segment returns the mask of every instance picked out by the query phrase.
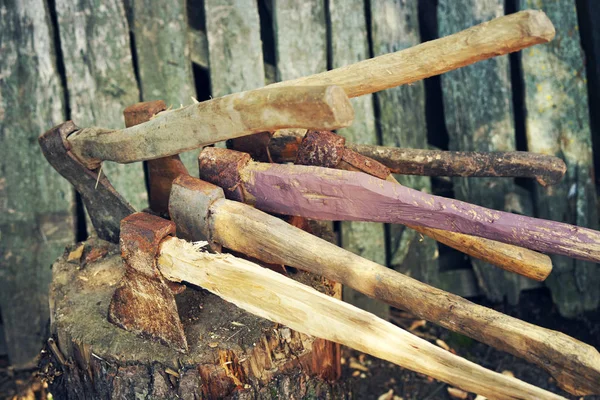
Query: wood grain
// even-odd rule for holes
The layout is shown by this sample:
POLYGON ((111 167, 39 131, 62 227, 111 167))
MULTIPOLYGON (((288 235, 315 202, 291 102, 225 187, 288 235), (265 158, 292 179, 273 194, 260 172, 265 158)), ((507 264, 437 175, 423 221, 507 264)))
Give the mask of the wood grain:
MULTIPOLYGON (((337 68, 367 59, 370 55, 369 50, 367 25, 365 13, 365 6, 363 0, 329 0, 329 21, 331 32, 331 67, 337 68)), ((351 222, 347 221, 341 223, 341 243, 343 247, 366 258, 381 264, 386 264, 386 242, 384 225, 365 222, 351 222)), ((351 100, 355 113, 354 123, 350 127, 337 131, 341 135, 352 142, 371 144, 377 144, 377 135, 372 95, 365 95, 351 100)), ((389 317, 389 309, 387 305, 366 297, 350 288, 345 287, 343 294, 344 300, 386 319, 389 317)))
POLYGON ((247 205, 226 200, 217 200, 209 210, 212 239, 225 247, 238 250, 263 261, 288 265, 323 276, 349 286, 371 297, 379 299, 397 308, 410 311, 417 316, 532 362, 551 373, 561 386, 572 393, 581 395, 600 392, 600 355, 596 349, 559 332, 541 328, 468 301, 460 297, 428 285, 356 255, 304 232, 247 205))
POLYGON ((85 128, 69 136, 68 140, 75 155, 89 166, 96 166, 100 159, 125 163, 160 158, 232 138, 260 132, 285 128, 310 127, 314 129, 335 129, 350 125, 353 119, 353 111, 348 99, 341 87, 323 87, 274 88, 267 90, 244 92, 222 97, 161 113, 148 122, 124 129, 115 131, 99 128, 85 128))
POLYGON ((55 45, 46 2, 39 0, 9 0, 2 3, 0 17, 0 140, 0 255, 0 310, 7 354, 11 365, 17 369, 35 367, 37 357, 47 336, 46 324, 49 316, 47 288, 51 278, 50 266, 53 260, 63 252, 65 246, 75 240, 74 212, 74 190, 54 169, 49 167, 36 143, 38 136, 52 124, 57 124, 65 120, 65 99, 54 57, 55 45))
MULTIPOLYGON (((379 113, 377 123, 382 145, 387 146, 407 148, 427 148, 427 129, 425 117, 425 93, 423 81, 388 89, 375 93, 374 98, 379 113)), ((370 2, 371 32, 373 56, 378 56, 406 49, 420 44, 417 2, 407 2, 400 0, 381 0, 370 2)), ((438 259, 439 255, 437 243, 432 239, 418 234, 413 230, 402 225, 390 224, 388 228, 388 253, 391 266, 399 271, 405 272, 421 281, 436 285, 439 273, 438 259)), ((396 178, 402 185, 431 194, 431 181, 429 177, 397 175, 396 178)))
MULTIPOLYGON (((130 28, 133 33, 140 87, 141 101, 164 100, 167 106, 175 108, 192 103, 192 97, 197 96, 192 73, 192 67, 186 8, 186 1, 180 0, 167 2, 152 0, 128 0, 131 4, 129 19, 130 28)), ((196 173, 196 166, 197 150, 179 155, 190 173, 196 173)))
MULTIPOLYGON (((545 253, 558 254, 591 261, 600 261, 600 232, 559 222, 534 218, 490 209, 456 200, 431 195, 361 173, 309 166, 256 163, 251 161, 240 168, 237 187, 248 201, 265 211, 325 220, 350 220, 399 223, 422 226, 472 235, 524 247, 545 253)), ((208 159, 209 152, 205 149, 201 155, 206 169, 213 160, 208 159)), ((202 170, 200 176, 214 183, 219 181, 219 177, 203 176, 202 170)))
MULTIPOLYGON (((516 147, 509 64, 508 55, 489 59, 445 74, 441 76, 445 122, 448 130, 450 150, 491 152, 498 151, 514 151, 516 147)), ((475 22, 481 22, 504 15, 504 0, 468 0, 460 4, 451 0, 440 0, 438 7, 438 23, 440 37, 464 29, 475 22)), ((508 211, 507 194, 517 192, 513 180, 507 179, 484 178, 474 179, 457 177, 453 180, 455 197, 460 200, 498 210, 508 211)), ((491 301, 502 301, 506 298, 510 304, 517 304, 521 288, 525 283, 524 279, 499 269, 476 258, 470 259, 483 291, 491 301)))
MULTIPOLYGON (((140 97, 133 66, 128 27, 123 2, 119 0, 110 0, 100 3, 93 0, 57 0, 55 3, 60 41, 67 81, 71 118, 78 126, 93 126, 100 125, 106 128, 116 129, 124 126, 122 113, 125 107, 138 102, 140 97)), ((138 210, 148 206, 142 163, 126 166, 108 162, 103 164, 103 171, 117 190, 138 210)))
POLYGON ((443 38, 427 42, 402 51, 373 58, 315 75, 274 84, 269 86, 297 86, 334 84, 342 87, 351 98, 414 82, 496 56, 518 51, 524 48, 552 40, 555 33, 553 25, 542 11, 529 10, 495 19, 443 38))
MULTIPOLYGON (((521 8, 533 5, 543 8, 557 25, 557 41, 522 52, 522 67, 525 84, 526 130, 528 150, 561 157, 567 165, 567 174, 559 185, 547 188, 536 187, 536 206, 539 217, 558 220, 594 229, 598 229, 598 216, 588 106, 588 95, 586 86, 585 57, 581 48, 575 4, 570 2, 539 1, 521 1, 521 8)), ((574 316, 586 310, 596 309, 600 302, 600 267, 591 263, 557 257, 553 259, 556 273, 551 276, 547 282, 560 313, 566 316, 574 316)))
POLYGON ((428 375, 467 390, 498 399, 536 399, 540 398, 557 399, 561 397, 518 380, 486 369, 442 349, 360 309, 323 294, 279 274, 250 262, 228 255, 216 255, 198 252, 193 245, 180 239, 173 238, 163 241, 158 261, 160 270, 168 279, 193 283, 254 314, 285 325, 297 331, 337 342, 428 375))

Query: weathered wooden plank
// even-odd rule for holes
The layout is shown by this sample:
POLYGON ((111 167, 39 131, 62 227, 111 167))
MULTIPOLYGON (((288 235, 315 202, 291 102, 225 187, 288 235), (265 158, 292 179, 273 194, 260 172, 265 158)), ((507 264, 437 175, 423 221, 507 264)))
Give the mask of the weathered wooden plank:
MULTIPOLYGON (((261 87, 265 85, 265 73, 260 32, 260 24, 257 5, 255 1, 249 0, 204 0, 208 47, 212 98, 261 87)), ((224 147, 225 143, 216 143, 215 146, 224 147)))
MULTIPOLYGON (((446 124, 450 140, 450 150, 479 151, 515 151, 516 145, 513 117, 509 61, 507 55, 483 61, 445 74, 441 76, 446 124)), ((504 14, 504 0, 470 0, 459 3, 448 0, 440 0, 438 12, 439 36, 445 36, 504 14)), ((455 195, 459 199, 498 210, 507 210, 507 196, 516 190, 513 179, 485 178, 454 178, 455 195)), ((473 267, 483 292, 493 301, 502 301, 506 296, 509 302, 516 303, 525 279, 476 259, 472 258, 473 267)))
POLYGON ((74 193, 70 185, 48 165, 36 143, 40 133, 65 120, 64 94, 55 62, 55 50, 48 8, 43 0, 6 0, 0 6, 0 109, 0 305, 7 351, 11 362, 17 368, 35 366, 34 360, 47 337, 46 326, 48 318, 48 287, 51 277, 50 266, 55 258, 61 254, 65 246, 75 239, 74 218, 74 193))
MULTIPOLYGON (((196 97, 196 92, 192 75, 186 5, 184 0, 171 1, 167 2, 152 0, 131 0, 131 9, 129 23, 133 32, 139 76, 141 97, 143 101, 158 100, 164 100, 167 105, 175 108, 192 103, 191 97, 196 97)), ((197 176, 197 159, 198 151, 191 151, 181 155, 182 160, 190 173, 197 176)), ((203 43, 196 43, 196 46, 201 47, 203 43)))
MULTIPOLYGON (((329 7, 331 38, 331 51, 332 69, 367 59, 370 55, 364 2, 360 0, 329 0, 329 7)), ((381 264, 386 264, 384 225, 380 224, 360 222, 342 222, 341 227, 342 246, 347 249, 366 258, 381 264)), ((338 132, 353 143, 377 144, 377 137, 374 114, 373 99, 371 95, 351 99, 355 112, 355 119, 353 125, 338 132)), ((389 315, 389 306, 376 301, 345 287, 343 295, 345 300, 364 309, 387 319, 389 315)))
POLYGON ((327 34, 325 8, 325 2, 321 0, 310 0, 301 2, 290 0, 280 0, 273 2, 273 18, 276 60, 277 80, 280 81, 294 79, 322 72, 327 70, 327 34))
POLYGON ((205 9, 212 94, 213 98, 223 96, 228 94, 261 87, 265 84, 265 78, 260 33, 260 25, 257 6, 256 2, 251 0, 204 0, 205 9))
MULTIPOLYGON (((72 119, 79 127, 98 126, 109 128, 124 128, 123 110, 127 106, 138 102, 140 98, 133 67, 128 29, 123 2, 118 0, 99 1, 89 0, 56 0, 56 10, 62 51, 67 78, 67 85, 72 119)), ((103 163, 103 170, 115 187, 136 209, 140 210, 148 205, 142 164, 122 165, 107 162, 103 163)))
MULTIPOLYGON (((530 151, 562 157, 567 165, 567 173, 560 184, 546 188, 536 187, 536 204, 539 217, 557 220, 597 229, 598 220, 590 128, 587 101, 586 74, 580 41, 576 11, 574 1, 567 1, 527 0, 520 3, 521 8, 539 8, 545 11, 556 27, 556 37, 552 42, 523 51, 522 63, 525 86, 526 123, 527 143, 530 151)), ((546 281, 551 290, 554 301, 562 315, 572 316, 586 310, 596 309, 600 300, 600 268, 594 264, 561 257, 553 257, 554 271, 546 281)))
MULTIPOLYGON (((411 85, 406 85, 376 93, 375 98, 379 112, 377 123, 380 131, 382 145, 387 146, 424 149, 428 147, 425 114, 425 94, 423 81, 419 81, 411 85)), ((373 55, 376 56, 401 50, 420 44, 417 2, 407 2, 400 0, 371 1, 371 31, 373 55)), ((431 238, 425 237, 402 225, 389 225, 388 232, 390 263, 392 267, 420 280, 435 285, 437 281, 438 271, 438 254, 437 242, 431 238)), ((396 179, 402 184, 415 189, 431 193, 431 182, 429 177, 396 175, 396 179)))

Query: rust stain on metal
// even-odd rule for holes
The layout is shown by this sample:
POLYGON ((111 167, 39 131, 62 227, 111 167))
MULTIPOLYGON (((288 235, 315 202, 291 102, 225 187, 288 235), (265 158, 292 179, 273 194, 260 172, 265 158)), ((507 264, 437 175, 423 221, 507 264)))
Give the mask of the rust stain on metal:
POLYGON ((230 141, 232 149, 238 151, 250 154, 253 160, 264 162, 273 162, 269 149, 269 143, 273 134, 270 132, 262 132, 256 134, 233 139, 230 141))
MULTIPOLYGON (((151 210, 163 216, 168 217, 168 202, 173 180, 182 174, 189 174, 186 168, 178 155, 175 155, 147 161, 149 181, 149 202, 151 210)), ((127 107, 124 111, 125 126, 129 127, 147 122, 160 112, 166 110, 166 105, 164 101, 160 100, 142 102, 127 107)))
POLYGON ((240 176, 239 172, 252 160, 249 154, 226 149, 211 147, 204 148, 198 157, 199 167, 199 177, 203 180, 215 184, 222 187, 226 193, 226 198, 243 202, 245 197, 242 189, 239 184, 240 180, 240 176))
POLYGON ((142 102, 126 107, 124 111, 125 124, 127 128, 128 127, 140 124, 148 121, 155 115, 162 111, 165 111, 167 107, 164 101, 160 100, 153 100, 155 101, 142 102))
POLYGON ((321 166, 329 168, 335 168, 342 159, 345 147, 345 138, 330 131, 316 131, 312 130, 307 132, 298 149, 296 160, 296 164, 302 165, 321 166))
POLYGON ((358 171, 363 172, 384 180, 390 175, 390 169, 381 163, 373 159, 346 148, 343 153, 341 164, 345 163, 348 165, 338 165, 338 168, 358 171))
POLYGON ((108 321, 126 330, 141 336, 159 341, 182 352, 187 351, 187 342, 178 313, 173 292, 161 275, 157 267, 156 261, 160 248, 160 244, 165 237, 175 234, 175 223, 146 213, 135 213, 121 221, 121 252, 125 265, 125 274, 111 300, 108 313, 108 321))

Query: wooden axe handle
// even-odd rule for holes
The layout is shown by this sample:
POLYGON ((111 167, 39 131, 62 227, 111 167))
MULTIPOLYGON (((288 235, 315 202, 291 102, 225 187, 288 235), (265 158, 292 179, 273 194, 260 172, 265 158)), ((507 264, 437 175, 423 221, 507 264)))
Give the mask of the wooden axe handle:
POLYGON ((312 87, 280 88, 262 89, 239 93, 160 113, 149 121, 122 130, 111 130, 99 128, 84 128, 70 135, 67 139, 71 151, 81 162, 91 169, 97 168, 102 161, 113 161, 121 163, 128 163, 166 157, 221 141, 264 131, 272 131, 283 128, 293 128, 336 129, 348 126, 352 123, 354 116, 353 108, 343 90, 334 86, 314 86, 312 87))
POLYGON ((198 252, 191 243, 175 238, 163 240, 158 261, 159 267, 164 276, 171 280, 188 282, 206 289, 245 310, 254 314, 289 327, 300 332, 340 343, 454 385, 468 391, 497 399, 563 399, 561 397, 514 378, 491 371, 442 349, 358 308, 328 296, 284 276, 245 260, 228 255, 217 255, 198 252))
POLYGON ((218 200, 209 208, 211 239, 230 249, 241 251, 248 255, 267 262, 284 264, 326 277, 401 309, 407 310, 420 317, 527 360, 548 371, 566 391, 579 395, 600 393, 600 354, 593 347, 558 332, 536 326, 476 304, 457 296, 423 283, 368 260, 311 235, 263 212, 244 204, 228 200, 218 200))
POLYGON ((555 34, 554 26, 543 11, 527 10, 491 20, 446 37, 426 42, 404 50, 384 55, 318 74, 273 84, 266 87, 321 85, 336 85, 342 87, 350 98, 356 97, 413 82, 444 73, 485 59, 518 51, 524 48, 552 40, 555 34))

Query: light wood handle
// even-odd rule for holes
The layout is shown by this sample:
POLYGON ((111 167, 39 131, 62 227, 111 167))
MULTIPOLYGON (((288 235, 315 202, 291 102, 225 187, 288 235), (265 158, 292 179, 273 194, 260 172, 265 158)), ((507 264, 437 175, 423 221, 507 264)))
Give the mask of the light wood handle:
MULTIPOLYGON (((494 265, 505 270, 516 273, 531 279, 538 281, 544 281, 552 271, 552 262, 550 257, 544 254, 522 247, 491 240, 484 238, 461 233, 426 227, 413 225, 406 225, 410 228, 422 234, 430 237, 448 246, 458 250, 468 255, 494 265)), ((387 180, 400 185, 400 183, 390 174, 387 180)))
POLYGON ((185 281, 201 287, 253 314, 287 326, 297 331, 339 343, 430 376, 466 390, 496 399, 563 399, 561 397, 514 378, 491 371, 442 349, 358 308, 326 295, 282 275, 245 260, 228 255, 217 255, 199 252, 188 242, 172 237, 162 243, 158 264, 163 275, 173 281, 185 281))
POLYGON ((494 265, 507 271, 513 272, 537 281, 544 281, 552 271, 552 262, 550 256, 521 247, 474 236, 448 231, 419 226, 407 225, 407 226, 448 246, 458 250, 468 255, 494 265))
POLYGON ((446 37, 431 41, 400 51, 384 55, 318 74, 273 84, 266 87, 321 85, 336 85, 342 87, 351 98, 406 84, 444 73, 485 59, 518 51, 524 48, 552 40, 555 34, 554 26, 542 11, 528 10, 494 19, 446 37))
POLYGON ((314 86, 308 87, 262 89, 239 93, 195 104, 175 110, 160 113, 150 121, 121 130, 110 130, 98 128, 84 128, 69 136, 68 142, 74 155, 89 168, 96 168, 101 161, 113 161, 121 163, 128 163, 165 157, 221 141, 264 131, 272 131, 285 128, 337 129, 351 125, 354 117, 354 111, 345 93, 341 88, 333 86, 314 86))
POLYGON ((226 247, 267 262, 289 265, 333 280, 401 309, 407 310, 420 317, 499 349, 523 358, 548 371, 563 388, 574 394, 580 395, 600 393, 600 355, 596 349, 561 333, 536 326, 468 301, 460 297, 428 285, 358 256, 244 204, 226 200, 218 200, 210 207, 212 239, 226 247))

